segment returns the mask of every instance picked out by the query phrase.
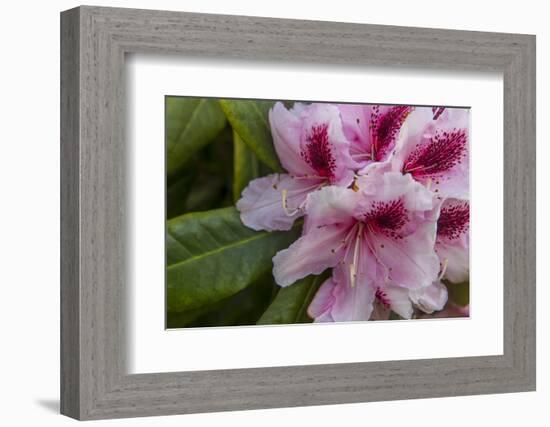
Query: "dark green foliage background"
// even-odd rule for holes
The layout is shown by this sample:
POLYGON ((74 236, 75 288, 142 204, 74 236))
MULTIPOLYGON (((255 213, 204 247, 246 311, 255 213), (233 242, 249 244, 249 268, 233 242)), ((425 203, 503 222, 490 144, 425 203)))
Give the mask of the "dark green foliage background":
MULTIPOLYGON (((279 324, 311 322, 306 310, 318 287, 329 276, 329 271, 317 277, 309 276, 284 289, 274 283, 272 275, 272 258, 276 252, 287 247, 300 236, 301 228, 300 220, 290 232, 256 232, 243 225, 234 206, 242 191, 252 179, 283 170, 274 149, 268 119, 268 111, 276 101, 195 98, 167 96, 166 101, 166 305, 167 312, 166 323, 168 328, 279 324)), ((468 285, 456 288, 454 297, 462 302, 469 300, 468 285)), ((294 103, 284 101, 288 107, 294 103)))

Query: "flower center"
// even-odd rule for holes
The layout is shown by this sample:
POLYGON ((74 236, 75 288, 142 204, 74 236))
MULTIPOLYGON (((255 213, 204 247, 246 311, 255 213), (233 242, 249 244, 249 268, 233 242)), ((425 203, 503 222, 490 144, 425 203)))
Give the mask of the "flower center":
POLYGON ((311 128, 311 130, 306 139, 306 147, 301 152, 302 158, 317 172, 320 177, 325 177, 331 179, 334 177, 334 171, 336 167, 335 161, 329 141, 327 124, 320 124, 311 128))
POLYGON ((442 207, 437 224, 437 231, 438 237, 444 237, 450 240, 458 239, 461 235, 467 231, 469 227, 469 202, 462 202, 460 203, 454 204, 442 207))
POLYGON ((402 239, 402 237, 399 233, 399 230, 407 223, 407 209, 406 211, 402 198, 387 202, 371 202, 371 209, 363 215, 363 219, 366 224, 368 229, 375 232, 381 232, 390 237, 397 239, 402 239))
POLYGON ((402 173, 410 173, 416 178, 427 177, 437 175, 448 171, 458 164, 461 164, 466 154, 467 140, 466 133, 464 129, 456 130, 453 131, 436 133, 427 144, 417 146, 407 159, 403 167, 402 173))
POLYGON ((372 111, 369 127, 372 142, 371 147, 372 152, 371 155, 372 160, 381 161, 393 147, 400 130, 405 120, 412 111, 414 107, 406 106, 395 106, 391 108, 385 113, 381 115, 379 110, 379 106, 375 106, 372 111))
MULTIPOLYGON (((378 249, 371 240, 369 234, 382 233, 389 237, 396 239, 404 238, 399 234, 399 230, 406 224, 408 216, 402 198, 397 200, 386 202, 372 202, 370 210, 354 223, 348 231, 345 237, 337 247, 330 250, 334 253, 341 248, 345 248, 341 263, 347 265, 349 269, 350 284, 351 288, 355 286, 358 274, 362 272, 364 267, 361 261, 363 259, 361 254, 364 242, 379 264, 387 270, 388 274, 392 271, 390 267, 389 269, 378 255, 378 249)), ((381 249, 385 248, 383 244, 379 248, 381 249)))

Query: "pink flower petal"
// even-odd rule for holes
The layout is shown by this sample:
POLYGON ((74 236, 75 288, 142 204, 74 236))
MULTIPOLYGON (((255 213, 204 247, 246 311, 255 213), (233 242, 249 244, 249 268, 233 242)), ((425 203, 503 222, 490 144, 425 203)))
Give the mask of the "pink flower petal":
POLYGON ((328 186, 314 192, 309 195, 305 208, 307 213, 305 227, 306 232, 312 228, 338 223, 345 225, 350 224, 354 221, 353 216, 353 212, 359 196, 358 193, 346 188, 334 186, 328 186))
POLYGON ((438 116, 437 120, 433 120, 433 113, 427 108, 417 108, 410 116, 405 123, 406 135, 399 143, 391 161, 393 170, 412 174, 414 178, 428 187, 441 199, 448 197, 467 198, 469 191, 469 110, 465 109, 447 108, 438 116))
POLYGON ((289 230, 297 218, 303 216, 303 206, 309 192, 314 190, 323 184, 320 179, 296 179, 287 174, 272 174, 251 181, 245 189, 236 205, 241 214, 241 220, 246 226, 255 230, 289 230))
POLYGON ((454 283, 460 283, 469 279, 469 252, 468 248, 462 248, 459 246, 442 243, 438 243, 436 246, 436 251, 442 264, 446 264, 444 278, 454 283))
MULTIPOLYGON (((372 167, 367 175, 361 176, 357 179, 356 184, 363 198, 359 203, 356 212, 356 218, 361 219, 364 213, 369 210, 373 203, 378 203, 389 202, 400 199, 403 203, 403 206, 411 217, 410 219, 418 219, 422 221, 429 217, 433 217, 435 208, 435 202, 432 193, 413 179, 410 175, 404 175, 399 172, 388 172, 388 164, 378 163, 372 167)), ((413 228, 417 223, 412 223, 413 228)))
POLYGON ((301 176, 306 175, 315 175, 316 173, 304 160, 301 155, 300 141, 302 132, 302 120, 299 115, 305 110, 304 106, 300 104, 296 105, 293 109, 287 110, 281 102, 277 102, 269 113, 269 120, 275 149, 282 165, 290 174, 301 176))
POLYGON ((350 152, 352 157, 359 165, 361 170, 373 162, 382 162, 388 159, 402 135, 401 128, 414 107, 407 106, 373 105, 339 104, 344 132, 351 144, 350 152))
POLYGON ((374 290, 365 283, 358 284, 358 286, 350 287, 348 281, 347 271, 343 270, 340 266, 334 270, 333 277, 324 282, 315 296, 308 309, 308 314, 318 322, 353 321, 365 321, 369 319, 371 315, 373 306, 374 290))
POLYGON ((439 210, 438 227, 435 249, 445 270, 444 277, 452 282, 457 283, 468 280, 469 274, 469 204, 467 201, 455 199, 446 199, 441 205, 439 210))
MULTIPOLYGON (((355 225, 346 237, 350 239, 344 253, 344 257, 337 266, 333 269, 333 279, 335 286, 332 293, 334 302, 333 302, 330 314, 335 321, 358 321, 369 320, 372 313, 375 290, 372 280, 372 272, 369 268, 369 257, 365 257, 369 248, 365 245, 365 240, 362 232, 357 233, 359 225, 355 225), (350 237, 350 232, 353 237, 350 237)), ((376 269, 376 263, 372 267, 376 269)))
POLYGON ((390 303, 391 310, 398 314, 400 316, 405 319, 410 319, 413 313, 413 309, 411 301, 409 297, 409 293, 407 289, 398 286, 392 285, 386 285, 384 292, 386 293, 390 303))
POLYGON ((411 175, 403 175, 397 172, 387 172, 385 173, 374 173, 367 177, 360 177, 357 183, 363 198, 356 208, 355 218, 366 222, 367 231, 365 239, 368 245, 370 258, 375 260, 385 273, 382 277, 373 275, 372 280, 378 283, 382 280, 389 279, 400 286, 415 287, 430 283, 436 278, 439 271, 439 260, 434 250, 436 231, 436 223, 434 213, 433 197, 430 191, 412 179, 411 175))
POLYGON ((426 313, 430 314, 436 311, 442 310, 446 305, 448 298, 448 292, 446 286, 438 280, 428 286, 410 290, 410 298, 417 307, 426 313))
POLYGON ((349 280, 349 265, 343 265, 334 269, 334 278, 338 284, 334 291, 334 303, 331 311, 331 315, 335 321, 365 321, 370 319, 373 308, 373 304, 375 291, 371 283, 369 283, 366 275, 362 274, 358 274, 354 285, 350 287, 349 280))
POLYGON ((435 238, 435 222, 426 222, 417 226, 416 231, 397 240, 380 233, 373 233, 368 237, 372 253, 379 263, 387 269, 388 278, 400 286, 413 288, 430 283, 437 277, 440 267, 439 260, 434 250, 435 238))
POLYGON ((395 312, 404 319, 410 319, 413 313, 413 309, 408 290, 390 283, 384 283, 377 287, 375 294, 375 301, 374 308, 371 320, 388 320, 391 311, 395 312))
POLYGON ((334 321, 330 313, 335 300, 333 293, 335 289, 336 284, 331 276, 320 287, 317 291, 307 310, 308 315, 317 322, 325 322, 334 321))
POLYGON ((343 132, 340 112, 336 106, 328 104, 312 104, 301 113, 302 127, 300 138, 300 155, 314 171, 317 176, 326 177, 330 183, 347 187, 353 181, 354 171, 359 165, 354 162, 350 155, 350 144, 343 132))
POLYGON ((338 104, 342 119, 343 131, 346 137, 350 142, 350 153, 353 159, 358 163, 361 169, 372 162, 372 154, 369 125, 372 107, 358 104, 338 104))
POLYGON ((329 225, 321 228, 314 228, 306 233, 288 248, 277 253, 273 259, 274 268, 273 273, 275 280, 280 286, 287 286, 292 284, 297 280, 311 274, 320 274, 326 269, 335 266, 343 256, 344 247, 342 241, 346 234, 347 228, 341 225, 329 225))

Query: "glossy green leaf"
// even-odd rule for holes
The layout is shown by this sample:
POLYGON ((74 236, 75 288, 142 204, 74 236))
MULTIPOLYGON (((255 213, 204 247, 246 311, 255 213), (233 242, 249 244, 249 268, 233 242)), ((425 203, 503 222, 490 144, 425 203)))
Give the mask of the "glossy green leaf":
POLYGON ((202 211, 233 205, 232 190, 233 164, 224 160, 233 157, 233 140, 231 127, 227 126, 213 140, 195 154, 185 167, 167 181, 167 215, 168 219, 191 212, 202 211))
POLYGON ((272 269, 272 257, 280 250, 288 246, 299 237, 299 225, 288 232, 256 232, 242 225, 236 208, 230 207, 205 212, 191 213, 170 220, 167 224, 167 305, 168 311, 181 311, 194 309, 209 305, 235 294, 250 285, 272 269))
POLYGON ((167 153, 166 158, 168 177, 181 170, 197 151, 213 140, 216 135, 225 127, 226 121, 225 116, 216 100, 198 98, 166 97, 166 147, 167 153))
POLYGON ((458 305, 463 307, 469 304, 470 299, 469 292, 469 281, 461 283, 452 283, 445 280, 445 285, 447 286, 449 297, 449 301, 450 301, 458 305))
POLYGON ((186 201, 192 191, 194 182, 197 178, 198 173, 195 167, 189 169, 168 184, 166 191, 166 214, 167 220, 185 213, 186 201))
POLYGON ((315 294, 320 286, 327 279, 327 273, 317 276, 308 276, 285 288, 281 288, 274 300, 256 324, 279 324, 308 323, 313 320, 307 314, 307 309, 315 294))
POLYGON ((278 286, 274 284, 271 273, 270 272, 260 279, 241 291, 232 296, 212 305, 180 313, 174 312, 168 312, 167 328, 196 327, 236 326, 247 325, 255 325, 258 320, 272 300, 274 291, 278 286))
POLYGON ((260 176, 260 165, 257 157, 254 153, 242 140, 236 132, 234 132, 233 140, 234 148, 234 160, 233 193, 233 200, 236 202, 240 197, 242 192, 250 181, 260 176))
POLYGON ((273 105, 274 101, 240 100, 235 100, 225 99, 219 101, 222 108, 228 120, 233 128, 238 134, 244 143, 255 153, 257 157, 274 171, 282 171, 278 157, 274 149, 268 117, 269 110, 273 105))

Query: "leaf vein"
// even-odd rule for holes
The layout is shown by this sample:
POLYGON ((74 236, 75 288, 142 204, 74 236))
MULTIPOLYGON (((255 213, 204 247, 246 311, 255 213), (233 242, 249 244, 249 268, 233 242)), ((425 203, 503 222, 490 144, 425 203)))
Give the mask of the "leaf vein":
POLYGON ((259 235, 253 236, 249 238, 236 242, 226 245, 222 247, 211 250, 196 256, 191 257, 168 266, 168 270, 179 267, 182 265, 192 261, 196 261, 203 258, 237 247, 241 246, 252 241, 254 241, 267 236, 271 233, 266 232, 259 235))

